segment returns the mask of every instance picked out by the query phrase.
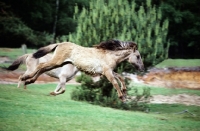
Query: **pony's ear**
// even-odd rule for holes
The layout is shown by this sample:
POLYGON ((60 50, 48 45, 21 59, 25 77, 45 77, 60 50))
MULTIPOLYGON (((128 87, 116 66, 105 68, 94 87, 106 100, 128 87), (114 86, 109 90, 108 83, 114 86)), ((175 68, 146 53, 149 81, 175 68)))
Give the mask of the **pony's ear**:
POLYGON ((134 43, 133 46, 134 53, 138 48, 138 47, 136 43, 134 43))

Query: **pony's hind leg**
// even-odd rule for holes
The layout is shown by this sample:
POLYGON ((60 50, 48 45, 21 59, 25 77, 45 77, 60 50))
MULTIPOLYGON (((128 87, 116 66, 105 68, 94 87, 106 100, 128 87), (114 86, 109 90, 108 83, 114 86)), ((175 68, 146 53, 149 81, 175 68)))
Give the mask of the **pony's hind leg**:
POLYGON ((41 74, 47 71, 60 67, 67 63, 68 62, 64 62, 64 60, 60 59, 58 60, 60 61, 57 61, 53 59, 51 61, 44 63, 40 63, 37 67, 35 71, 28 76, 34 77, 28 81, 25 82, 25 85, 32 83, 34 83, 41 74))
POLYGON ((33 72, 30 74, 22 78, 24 79, 22 80, 26 79, 24 80, 31 78, 31 79, 26 81, 25 84, 25 85, 30 84, 35 82, 40 75, 46 71, 48 71, 48 68, 50 71, 51 67, 53 70, 54 64, 48 63, 40 63, 34 71, 35 72, 33 72))
POLYGON ((25 82, 21 80, 21 79, 23 75, 20 75, 18 80, 18 84, 17 88, 20 88, 21 84, 25 87, 23 88, 26 89, 26 87, 25 82))
POLYGON ((18 83, 17 88, 21 88, 20 87, 22 81, 21 80, 22 75, 20 75, 18 79, 18 83))

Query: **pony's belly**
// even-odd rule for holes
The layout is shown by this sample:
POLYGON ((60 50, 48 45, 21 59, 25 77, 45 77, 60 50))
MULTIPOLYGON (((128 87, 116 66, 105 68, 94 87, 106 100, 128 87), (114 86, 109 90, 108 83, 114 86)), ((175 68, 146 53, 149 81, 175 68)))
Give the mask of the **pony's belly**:
POLYGON ((98 75, 102 74, 103 70, 101 65, 99 61, 91 60, 92 61, 86 60, 85 62, 81 62, 77 63, 75 61, 74 65, 80 70, 90 75, 94 75, 92 76, 97 75, 98 75))
POLYGON ((55 78, 59 78, 59 75, 61 71, 61 68, 58 68, 51 70, 44 73, 50 76, 55 78))
POLYGON ((97 76, 102 75, 102 71, 101 70, 89 69, 83 70, 85 69, 79 69, 79 70, 84 72, 89 75, 93 76, 97 76))

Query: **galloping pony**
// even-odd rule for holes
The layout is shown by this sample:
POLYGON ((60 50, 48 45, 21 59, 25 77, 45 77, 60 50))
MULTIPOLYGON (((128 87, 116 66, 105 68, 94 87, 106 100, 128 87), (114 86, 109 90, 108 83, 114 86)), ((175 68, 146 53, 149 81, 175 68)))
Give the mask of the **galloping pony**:
MULTIPOLYGON (((9 67, 5 68, 6 70, 10 70, 12 71, 18 69, 18 67, 22 64, 26 64, 26 70, 24 74, 19 76, 18 85, 17 87, 19 88, 22 83, 24 85, 24 89, 26 89, 25 80, 24 82, 21 78, 29 74, 35 70, 38 64, 42 63, 47 62, 52 58, 52 54, 48 54, 38 59, 34 58, 33 55, 34 54, 26 54, 17 58, 9 67)), ((56 95, 61 94, 65 92, 65 84, 75 76, 78 71, 78 70, 75 66, 71 64, 67 64, 62 67, 51 70, 47 72, 44 72, 48 75, 55 78, 58 78, 60 82, 58 84, 56 88, 53 92, 49 93, 52 95, 56 95), (61 89, 63 90, 60 90, 61 89)))
POLYGON ((34 59, 35 58, 39 58, 49 53, 54 51, 54 53, 52 59, 45 63, 40 63, 37 67, 31 74, 23 76, 21 80, 27 80, 24 84, 29 84, 35 82, 38 77, 43 73, 50 70, 63 66, 63 65, 71 63, 79 69, 77 70, 79 70, 91 75, 104 75, 112 84, 117 91, 118 95, 119 98, 123 101, 125 101, 126 92, 126 88, 125 83, 122 77, 118 74, 113 71, 116 66, 121 62, 126 60, 130 63, 132 64, 139 69, 143 71, 144 67, 139 51, 137 49, 137 44, 133 42, 127 42, 116 40, 110 40, 108 41, 102 42, 94 47, 88 48, 90 47, 83 47, 73 43, 69 42, 58 43, 49 45, 41 48, 33 54, 34 59), (119 85, 118 80, 122 84, 119 85), (121 85, 121 89, 120 90, 120 85, 121 85))

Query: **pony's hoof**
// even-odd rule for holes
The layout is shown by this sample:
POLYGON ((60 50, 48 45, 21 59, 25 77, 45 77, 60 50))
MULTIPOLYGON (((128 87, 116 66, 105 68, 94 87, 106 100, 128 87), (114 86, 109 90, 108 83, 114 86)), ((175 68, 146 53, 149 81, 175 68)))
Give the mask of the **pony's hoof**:
POLYGON ((50 95, 54 95, 55 97, 56 93, 54 92, 50 92, 50 95))
POLYGON ((126 98, 123 96, 122 96, 118 98, 122 101, 121 102, 125 103, 126 102, 126 98))
POLYGON ((127 95, 127 91, 128 90, 124 89, 122 91, 125 97, 127 95))
POLYGON ((31 81, 26 81, 25 84, 26 85, 33 83, 34 83, 34 80, 29 80, 31 81))
POLYGON ((30 81, 26 81, 25 84, 26 85, 30 84, 30 81))
POLYGON ((65 91, 66 90, 61 90, 63 91, 59 94, 63 94, 65 91))
POLYGON ((22 79, 20 80, 24 81, 29 78, 27 77, 29 76, 25 76, 20 78, 22 79))
POLYGON ((126 100, 127 96, 127 91, 125 90, 123 90, 123 96, 126 100))

